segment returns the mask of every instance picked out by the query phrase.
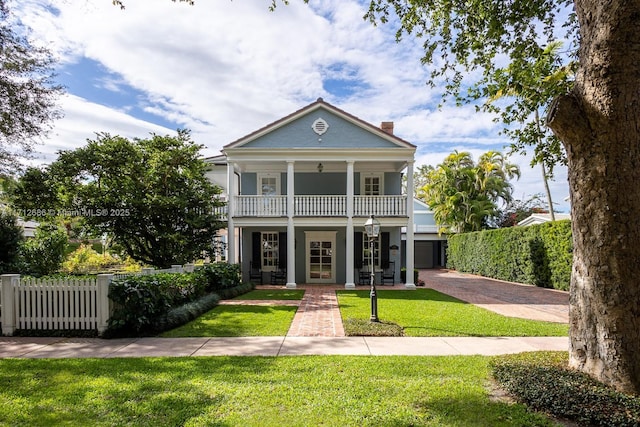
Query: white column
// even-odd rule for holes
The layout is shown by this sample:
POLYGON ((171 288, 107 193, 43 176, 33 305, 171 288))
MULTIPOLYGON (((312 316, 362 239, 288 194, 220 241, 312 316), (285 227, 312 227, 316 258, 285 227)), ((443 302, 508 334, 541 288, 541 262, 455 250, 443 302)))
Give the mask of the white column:
POLYGON ((414 282, 414 232, 414 206, 413 202, 414 198, 413 160, 407 163, 407 212, 408 220, 406 230, 406 282, 405 287, 408 289, 416 289, 416 286, 414 282))
POLYGON ((235 208, 234 204, 236 192, 235 183, 235 171, 234 164, 230 162, 227 165, 227 189, 228 219, 227 258, 227 262, 230 264, 236 264, 236 259, 235 252, 236 248, 235 239, 235 228, 233 219, 235 208))
POLYGON ((286 288, 291 289, 296 289, 295 276, 295 239, 294 210, 295 187, 294 183, 295 173, 293 161, 287 161, 287 215, 288 219, 287 226, 287 279, 286 288))
POLYGON ((354 161, 347 161, 347 187, 346 191, 347 201, 347 215, 346 238, 346 278, 345 289, 355 289, 354 274, 354 229, 353 225, 354 203, 354 161))
POLYGON ((0 299, 2 303, 1 317, 2 325, 2 334, 6 336, 12 336, 16 328, 15 310, 14 301, 14 287, 19 284, 20 278, 20 274, 7 274, 1 276, 0 289, 1 294, 0 299))

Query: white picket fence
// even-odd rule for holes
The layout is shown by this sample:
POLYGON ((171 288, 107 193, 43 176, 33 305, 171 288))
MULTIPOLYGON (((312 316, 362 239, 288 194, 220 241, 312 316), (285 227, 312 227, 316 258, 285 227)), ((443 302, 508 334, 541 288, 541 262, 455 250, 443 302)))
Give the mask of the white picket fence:
POLYGON ((40 330, 97 330, 100 334, 106 330, 109 314, 109 308, 108 289, 113 275, 100 275, 95 279, 76 279, 72 278, 52 279, 21 279, 19 275, 3 275, 0 296, 0 317, 2 325, 2 334, 11 336, 17 329, 40 330))
MULTIPOLYGON (((100 335, 106 330, 110 313, 110 301, 108 297, 109 286, 112 280, 125 277, 131 274, 102 274, 92 279, 81 279, 69 278, 47 279, 22 278, 17 274, 1 275, 0 290, 0 319, 2 334, 10 336, 18 329, 35 330, 97 330, 100 335)), ((193 265, 188 264, 183 267, 176 265, 164 270, 145 269, 141 274, 175 273, 193 271, 193 265)))

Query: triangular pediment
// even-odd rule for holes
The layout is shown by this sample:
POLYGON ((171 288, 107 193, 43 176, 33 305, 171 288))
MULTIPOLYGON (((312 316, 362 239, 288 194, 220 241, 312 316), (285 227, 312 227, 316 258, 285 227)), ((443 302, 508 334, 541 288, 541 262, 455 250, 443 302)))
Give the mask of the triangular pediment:
POLYGON ((383 130, 325 102, 320 98, 315 102, 232 143, 224 147, 225 150, 245 148, 250 149, 392 149, 415 149, 415 146, 383 130))

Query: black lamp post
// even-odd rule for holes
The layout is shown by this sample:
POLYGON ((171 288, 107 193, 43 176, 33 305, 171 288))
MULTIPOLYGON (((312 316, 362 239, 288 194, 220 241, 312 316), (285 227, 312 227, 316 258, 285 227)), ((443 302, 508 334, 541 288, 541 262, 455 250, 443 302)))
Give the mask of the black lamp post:
POLYGON ((374 252, 374 241, 378 238, 380 230, 380 222, 371 215, 364 225, 366 234, 368 235, 370 250, 370 284, 371 288, 370 292, 371 308, 371 313, 370 322, 379 322, 377 306, 377 296, 375 284, 374 252))

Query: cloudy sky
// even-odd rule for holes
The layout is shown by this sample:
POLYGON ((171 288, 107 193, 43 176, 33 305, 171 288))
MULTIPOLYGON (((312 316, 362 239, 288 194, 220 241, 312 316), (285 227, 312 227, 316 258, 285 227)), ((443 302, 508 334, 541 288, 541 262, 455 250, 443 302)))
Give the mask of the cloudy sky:
MULTIPOLYGON (((205 146, 203 156, 218 155, 221 147, 322 97, 328 102, 372 124, 394 120, 396 135, 417 145, 416 165, 439 164, 452 150, 469 151, 476 157, 490 149, 504 151, 509 141, 499 134, 501 128, 490 116, 476 113, 473 106, 456 107, 449 103, 439 110, 440 91, 426 86, 429 70, 420 64, 421 42, 411 39, 396 44, 394 27, 389 25, 375 27, 362 19, 367 7, 366 0, 311 0, 309 5, 296 0, 269 13, 270 0, 196 0, 195 7, 164 0, 125 0, 126 10, 113 6, 110 0, 10 0, 9 4, 13 13, 31 30, 31 37, 46 45, 58 58, 58 81, 66 87, 68 94, 60 101, 65 117, 57 122, 52 133, 40 149, 39 162, 49 162, 55 159, 57 150, 80 147, 98 131, 130 137, 146 137, 150 132, 169 134, 180 128, 190 129, 195 141, 205 146)), ((525 199, 544 192, 539 167, 531 168, 527 157, 515 156, 510 160, 520 165, 523 177, 514 184, 514 198, 525 199)), ((555 180, 551 182, 553 199, 557 210, 568 213, 566 170, 558 167, 555 180)))

